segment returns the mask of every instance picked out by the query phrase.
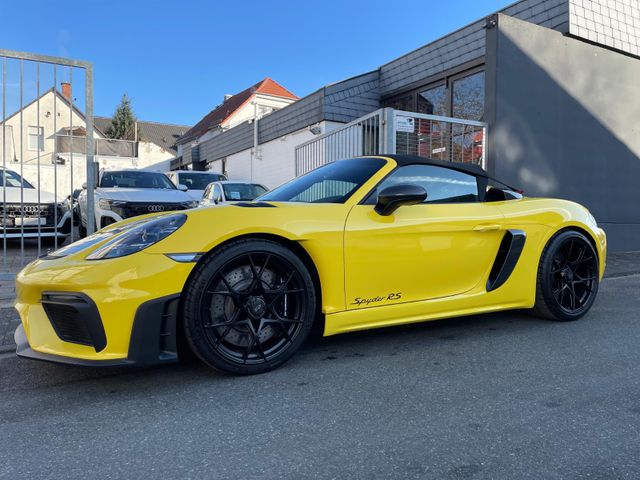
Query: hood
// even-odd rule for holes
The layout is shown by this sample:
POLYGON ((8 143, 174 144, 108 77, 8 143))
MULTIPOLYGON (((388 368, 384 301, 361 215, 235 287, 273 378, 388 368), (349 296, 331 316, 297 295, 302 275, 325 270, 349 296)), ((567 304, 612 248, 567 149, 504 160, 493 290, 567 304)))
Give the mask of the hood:
POLYGON ((201 201, 203 196, 204 190, 193 189, 189 189, 186 193, 192 200, 201 201))
MULTIPOLYGON (((21 203, 21 188, 17 187, 5 187, 3 192, 6 192, 6 203, 21 203)), ((34 188, 22 188, 22 201, 26 204, 38 204, 38 190, 34 188)), ((39 204, 57 203, 54 194, 44 191, 40 191, 39 198, 39 204)), ((62 202, 66 196, 58 194, 58 202, 62 202)), ((0 201, 3 200, 2 194, 4 193, 0 192, 0 201)))
POLYGON ((141 189, 113 187, 115 188, 97 188, 96 191, 101 198, 134 202, 153 202, 170 203, 187 202, 192 201, 191 197, 184 192, 179 190, 167 189, 141 189))

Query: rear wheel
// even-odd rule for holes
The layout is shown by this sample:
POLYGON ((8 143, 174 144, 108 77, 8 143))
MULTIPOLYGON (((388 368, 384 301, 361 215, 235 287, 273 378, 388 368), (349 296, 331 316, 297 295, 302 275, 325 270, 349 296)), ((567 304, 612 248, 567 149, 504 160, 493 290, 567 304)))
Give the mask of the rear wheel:
POLYGON ((272 370, 285 362, 301 347, 311 330, 316 310, 315 290, 312 278, 304 264, 293 252, 278 243, 265 240, 244 240, 225 246, 198 266, 191 281, 187 286, 183 312, 185 337, 195 354, 207 364, 226 373, 239 374, 255 374, 272 370))
POLYGON ((536 300, 534 311, 536 315, 560 321, 570 321, 579 319, 588 312, 595 300, 599 284, 599 265, 597 253, 589 240, 581 233, 574 231, 564 231, 552 238, 543 252, 540 262, 537 281, 536 300))

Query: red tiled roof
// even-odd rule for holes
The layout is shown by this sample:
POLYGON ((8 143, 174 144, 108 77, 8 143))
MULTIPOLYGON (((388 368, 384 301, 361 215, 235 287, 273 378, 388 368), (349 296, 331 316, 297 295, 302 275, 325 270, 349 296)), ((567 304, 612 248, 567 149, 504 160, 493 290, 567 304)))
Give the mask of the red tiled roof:
POLYGON ((295 100, 300 98, 270 78, 265 79, 250 87, 234 95, 206 115, 194 126, 183 135, 178 141, 178 143, 184 144, 203 135, 208 131, 222 124, 247 102, 257 93, 295 100))

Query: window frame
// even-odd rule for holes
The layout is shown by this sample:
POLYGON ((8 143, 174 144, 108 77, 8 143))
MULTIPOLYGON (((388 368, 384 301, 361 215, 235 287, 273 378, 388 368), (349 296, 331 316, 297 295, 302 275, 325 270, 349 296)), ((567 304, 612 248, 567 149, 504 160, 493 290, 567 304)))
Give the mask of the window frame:
POLYGON ((28 151, 36 151, 43 152, 45 151, 44 144, 44 127, 36 125, 29 125, 27 128, 27 147, 28 151), (35 136, 37 145, 34 149, 31 145, 31 140, 34 135, 35 136), (37 133, 33 134, 31 133, 31 129, 37 130, 37 133))
MULTIPOLYGON (((468 63, 437 76, 431 77, 420 83, 416 83, 405 89, 382 97, 382 105, 389 108, 391 103, 404 97, 411 96, 410 104, 413 112, 417 112, 417 105, 419 93, 444 85, 446 93, 446 97, 447 117, 451 117, 453 112, 453 83, 465 77, 473 75, 482 71, 485 71, 485 83, 486 81, 486 67, 484 58, 468 63)), ((486 94, 485 96, 485 111, 486 109, 486 94)))
POLYGON ((458 205, 469 204, 484 203, 484 195, 487 183, 487 179, 478 175, 453 168, 443 165, 437 165, 429 163, 415 162, 396 166, 393 170, 387 173, 363 198, 359 203, 359 205, 375 205, 377 202, 377 197, 376 193, 379 187, 392 175, 402 168, 412 166, 428 166, 456 171, 471 176, 476 180, 477 196, 477 200, 472 202, 433 202, 425 201, 416 205, 458 205))

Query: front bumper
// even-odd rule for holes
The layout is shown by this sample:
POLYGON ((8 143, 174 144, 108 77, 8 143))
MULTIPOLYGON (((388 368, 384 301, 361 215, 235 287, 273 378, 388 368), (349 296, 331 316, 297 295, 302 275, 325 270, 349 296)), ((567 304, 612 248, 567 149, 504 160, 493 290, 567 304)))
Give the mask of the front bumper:
MULTIPOLYGON (((67 211, 61 216, 57 218, 58 222, 55 226, 48 218, 46 224, 39 227, 35 226, 14 226, 4 227, 0 226, 0 235, 5 236, 8 238, 27 238, 50 237, 66 237, 71 233, 72 219, 72 213, 67 211)), ((30 218, 25 217, 25 221, 30 218)))
MULTIPOLYGON (((14 340, 17 346, 16 353, 20 357, 38 360, 82 366, 109 366, 140 365, 150 365, 177 361, 177 333, 176 329, 179 295, 177 294, 146 302, 141 305, 136 313, 134 320, 127 358, 93 360, 55 354, 47 353, 33 349, 29 343, 23 325, 19 325, 14 334, 14 340)), ((61 340, 69 340, 61 337, 60 332, 56 331, 61 340)), ((92 345, 98 351, 100 346, 92 345)))
POLYGON ((153 364, 177 360, 176 333, 179 295, 194 264, 176 262, 163 255, 140 253, 113 260, 87 261, 82 258, 39 259, 25 268, 16 279, 17 306, 22 324, 16 332, 17 354, 23 357, 83 365, 153 364), (62 306, 62 311, 52 310, 51 305, 62 306))

